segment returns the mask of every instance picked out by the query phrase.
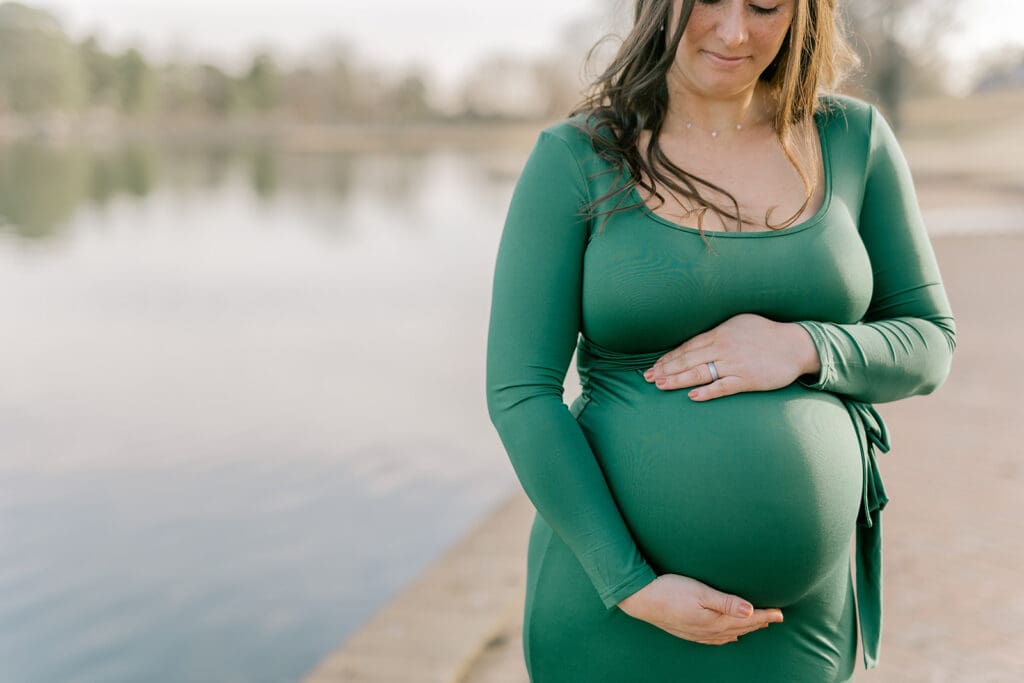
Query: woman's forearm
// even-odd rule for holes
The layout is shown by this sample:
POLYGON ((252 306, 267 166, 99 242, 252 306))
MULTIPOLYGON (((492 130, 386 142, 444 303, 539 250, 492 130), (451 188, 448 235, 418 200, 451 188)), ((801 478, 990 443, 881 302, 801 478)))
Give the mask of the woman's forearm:
POLYGON ((815 342, 821 363, 816 379, 799 378, 806 386, 844 394, 861 401, 880 403, 931 393, 943 383, 949 374, 956 343, 956 328, 953 316, 937 316, 930 318, 904 316, 865 323, 845 324, 816 321, 802 321, 798 323, 815 342))

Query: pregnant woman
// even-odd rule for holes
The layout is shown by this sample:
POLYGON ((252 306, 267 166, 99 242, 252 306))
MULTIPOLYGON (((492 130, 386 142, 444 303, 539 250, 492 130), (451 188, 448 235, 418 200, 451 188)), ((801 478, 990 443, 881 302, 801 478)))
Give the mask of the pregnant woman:
POLYGON ((487 351, 488 410, 522 486, 537 509, 529 540, 523 647, 533 683, 826 683, 853 679, 859 621, 865 668, 877 666, 881 631, 881 511, 888 500, 875 463, 876 450, 889 450, 886 428, 872 404, 933 392, 947 378, 956 341, 955 324, 905 161, 888 122, 875 107, 853 97, 832 94, 851 56, 837 28, 833 0, 637 0, 633 26, 619 53, 580 108, 541 131, 514 190, 497 254, 487 351), (563 381, 574 349, 583 393, 570 407, 563 402, 563 381))

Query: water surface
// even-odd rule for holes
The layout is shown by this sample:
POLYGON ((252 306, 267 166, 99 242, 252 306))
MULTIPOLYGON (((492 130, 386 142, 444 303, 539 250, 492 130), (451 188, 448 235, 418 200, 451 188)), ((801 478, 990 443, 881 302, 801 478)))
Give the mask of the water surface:
POLYGON ((515 484, 485 413, 482 372, 490 271, 511 182, 508 156, 464 153, 297 155, 266 148, 120 146, 106 149, 58 149, 24 143, 0 149, 0 309, 3 337, 0 371, 0 679, 25 683, 63 681, 295 681, 475 522, 515 484))

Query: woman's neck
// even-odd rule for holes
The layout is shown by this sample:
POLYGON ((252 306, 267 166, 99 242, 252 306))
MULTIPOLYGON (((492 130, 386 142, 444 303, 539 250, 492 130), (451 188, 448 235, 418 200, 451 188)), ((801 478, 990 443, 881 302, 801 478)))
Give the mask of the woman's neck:
POLYGON ((690 131, 696 128, 702 131, 715 133, 736 130, 738 125, 745 129, 755 128, 771 121, 771 117, 765 104, 764 89, 758 83, 749 90, 729 97, 710 97, 683 87, 670 89, 668 107, 662 126, 662 131, 669 134, 690 131))

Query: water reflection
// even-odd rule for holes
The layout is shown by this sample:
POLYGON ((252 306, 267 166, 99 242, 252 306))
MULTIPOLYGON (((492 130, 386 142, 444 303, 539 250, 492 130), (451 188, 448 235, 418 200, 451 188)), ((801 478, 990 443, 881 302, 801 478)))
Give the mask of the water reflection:
MULTIPOLYGON (((379 205, 401 217, 400 229, 415 231, 422 222, 422 202, 432 202, 424 193, 437 191, 428 175, 435 172, 438 154, 424 151, 309 153, 287 151, 269 144, 247 145, 216 143, 159 144, 151 142, 128 142, 107 147, 67 146, 56 147, 28 140, 0 147, 0 231, 25 240, 46 240, 58 237, 68 226, 76 211, 84 207, 109 208, 117 199, 143 201, 162 188, 183 199, 222 192, 230 183, 242 183, 264 207, 286 201, 290 211, 306 212, 314 224, 329 232, 342 233, 352 226, 343 216, 345 207, 379 205)), ((460 181, 466 191, 492 193, 495 188, 509 188, 522 153, 480 151, 457 154, 460 165, 467 167, 470 184, 460 181)))
MULTIPOLYGON (((119 197, 142 200, 165 184, 180 196, 219 192, 238 175, 248 185, 255 198, 270 202, 282 196, 321 201, 329 198, 335 206, 343 205, 354 188, 359 156, 351 153, 323 154, 290 153, 269 145, 189 144, 172 146, 138 142, 103 148, 76 146, 57 147, 25 140, 0 147, 0 229, 28 240, 43 240, 56 237, 79 208, 89 205, 103 208, 119 197)), ((365 186, 372 200, 396 201, 414 190, 424 157, 399 153, 390 158, 375 157, 364 171, 372 174, 365 186)))
POLYGON ((526 152, 298 153, 270 145, 132 144, 90 148, 17 143, 0 149, 0 303, 7 334, 0 367, 0 680, 27 683, 58 681, 295 681, 516 485, 484 409, 482 367, 491 264, 516 169, 526 152))
POLYGON ((88 198, 90 189, 88 163, 81 151, 73 149, 56 149, 25 143, 12 145, 0 154, 0 215, 5 229, 12 230, 24 237, 34 239, 50 237, 68 218, 79 204, 88 198))
POLYGON ((250 151, 251 183, 258 197, 265 199, 271 199, 278 187, 279 179, 273 151, 267 147, 260 147, 250 151))

